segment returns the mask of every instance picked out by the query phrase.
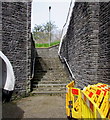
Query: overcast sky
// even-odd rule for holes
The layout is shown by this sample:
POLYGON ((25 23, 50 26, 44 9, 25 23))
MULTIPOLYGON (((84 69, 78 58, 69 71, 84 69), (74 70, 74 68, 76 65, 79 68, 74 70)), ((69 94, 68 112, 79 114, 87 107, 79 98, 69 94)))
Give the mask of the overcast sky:
POLYGON ((32 7, 32 19, 31 23, 32 21, 31 26, 33 30, 34 27, 36 23, 37 25, 45 23, 49 21, 49 6, 51 6, 51 18, 50 18, 52 22, 55 22, 55 25, 60 29, 62 29, 63 25, 65 24, 69 8, 71 0, 33 0, 32 7))

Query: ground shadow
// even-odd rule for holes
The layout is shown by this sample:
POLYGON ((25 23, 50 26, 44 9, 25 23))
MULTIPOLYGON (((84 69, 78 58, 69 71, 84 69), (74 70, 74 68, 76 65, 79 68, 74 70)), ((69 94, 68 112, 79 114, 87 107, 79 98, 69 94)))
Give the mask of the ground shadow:
POLYGON ((40 82, 41 80, 46 73, 47 73, 48 67, 44 61, 43 58, 39 57, 36 57, 35 63, 35 67, 34 76, 31 82, 31 91, 33 91, 33 88, 37 86, 33 86, 37 84, 38 84, 39 80, 40 82))
POLYGON ((6 103, 2 104, 2 120, 9 120, 10 119, 11 120, 16 119, 17 120, 21 120, 23 118, 24 112, 20 107, 18 107, 16 103, 10 102, 8 103, 6 103))

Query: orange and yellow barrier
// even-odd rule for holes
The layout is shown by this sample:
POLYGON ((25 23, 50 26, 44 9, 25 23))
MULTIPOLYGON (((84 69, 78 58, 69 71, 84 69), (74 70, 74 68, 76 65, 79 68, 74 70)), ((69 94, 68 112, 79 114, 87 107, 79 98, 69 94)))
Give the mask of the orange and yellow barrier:
POLYGON ((85 119, 86 118, 93 118, 91 119, 97 118, 101 118, 110 119, 110 86, 105 84, 100 83, 93 85, 89 85, 82 90, 78 89, 79 88, 74 88, 74 82, 72 82, 66 86, 67 90, 66 95, 66 113, 68 117, 73 118, 77 118, 75 119, 81 118, 85 119))

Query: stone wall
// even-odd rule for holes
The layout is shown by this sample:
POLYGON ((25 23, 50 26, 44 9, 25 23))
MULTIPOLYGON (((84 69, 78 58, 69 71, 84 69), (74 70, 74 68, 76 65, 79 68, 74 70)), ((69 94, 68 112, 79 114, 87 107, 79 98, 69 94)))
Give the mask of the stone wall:
MULTIPOLYGON (((109 50, 104 47, 102 43, 104 42, 103 38, 104 39, 108 39, 109 39, 108 34, 109 36, 108 29, 108 22, 104 20, 106 19, 107 21, 109 18, 108 14, 110 11, 110 10, 106 8, 109 8, 110 2, 108 5, 108 2, 106 7, 105 3, 104 3, 86 2, 76 2, 74 7, 73 10, 69 26, 68 27, 67 33, 66 36, 63 41, 60 53, 61 53, 62 58, 64 57, 66 58, 75 77, 75 82, 76 80, 77 87, 83 88, 83 87, 88 85, 89 84, 94 84, 98 82, 102 82, 102 78, 103 80, 103 83, 108 83, 110 79, 110 75, 108 71, 109 68, 110 70, 110 65, 108 61, 108 56, 105 56, 106 53, 109 53, 109 50), (104 31, 102 32, 101 33, 103 26, 106 30, 106 35, 104 35, 104 31), (105 70, 107 74, 106 75, 104 80, 103 77, 104 79, 105 70), (104 67, 105 61, 107 66, 104 67), (100 74, 101 74, 103 75, 101 77, 100 74), (106 50, 106 52, 105 51, 104 49, 107 49, 106 50), (102 74, 102 72, 103 71, 104 74, 102 74), (103 49, 102 46, 105 48, 103 49), (101 7, 102 5, 103 9, 101 7), (103 53, 103 57, 102 55, 103 53), (108 65, 108 69, 107 67, 108 65)), ((109 46, 110 47, 108 42, 105 40, 105 43, 107 43, 109 49, 109 46)))
POLYGON ((100 4, 100 9, 99 16, 100 14, 99 18, 100 22, 99 27, 99 55, 98 64, 99 62, 98 67, 98 79, 101 83, 102 82, 106 83, 110 85, 110 2, 107 3, 105 2, 101 3, 100 4))
POLYGON ((15 94, 20 95, 24 95, 30 91, 30 80, 32 73, 32 62, 35 56, 32 55, 32 52, 31 52, 34 48, 35 47, 32 40, 31 31, 31 2, 2 2, 2 52, 8 57, 12 64, 14 69, 16 80, 15 90, 15 94), (33 58, 31 57, 33 56, 33 58))

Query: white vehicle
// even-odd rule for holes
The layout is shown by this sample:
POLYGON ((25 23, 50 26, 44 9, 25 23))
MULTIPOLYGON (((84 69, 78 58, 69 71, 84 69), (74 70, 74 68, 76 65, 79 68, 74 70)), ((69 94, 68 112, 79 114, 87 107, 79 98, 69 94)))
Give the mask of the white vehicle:
POLYGON ((6 102, 10 101, 10 99, 12 95, 14 89, 15 83, 15 78, 13 68, 8 58, 0 51, 0 80, 1 78, 0 82, 1 81, 2 95, 2 101, 6 101, 6 102))

